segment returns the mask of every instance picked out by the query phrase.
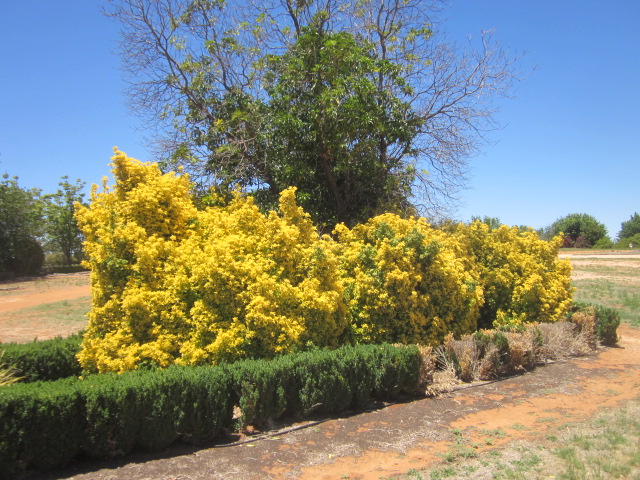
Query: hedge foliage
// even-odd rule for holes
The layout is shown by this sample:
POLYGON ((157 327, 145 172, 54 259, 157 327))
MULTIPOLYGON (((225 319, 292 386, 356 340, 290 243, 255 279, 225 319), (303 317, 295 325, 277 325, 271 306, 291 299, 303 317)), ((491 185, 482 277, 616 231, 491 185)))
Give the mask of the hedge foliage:
POLYGON ((384 400, 394 399, 401 391, 415 391, 419 381, 420 357, 417 346, 392 346, 386 345, 346 346, 333 351, 318 350, 283 356, 267 362, 260 360, 247 360, 235 363, 233 369, 240 409, 244 412, 241 421, 245 425, 264 425, 267 421, 279 418, 286 414, 304 416, 314 413, 335 413, 350 409, 363 408, 371 399, 384 400))
POLYGON ((76 357, 81 348, 82 334, 75 334, 66 338, 58 337, 50 340, 36 341, 22 344, 14 343, 0 344, 0 352, 4 352, 2 361, 12 366, 15 370, 15 374, 24 382, 48 381, 81 375, 82 369, 76 357))
POLYGON ((171 173, 163 174, 156 165, 139 163, 118 150, 113 158, 115 187, 92 191, 91 206, 78 208, 77 217, 86 239, 85 252, 92 279, 92 308, 79 359, 84 369, 94 372, 121 372, 149 365, 161 366, 214 364, 249 358, 271 358, 279 354, 344 344, 394 342, 438 345, 449 332, 460 335, 474 332, 479 326, 516 325, 532 321, 555 321, 562 318, 571 301, 568 261, 557 259, 560 240, 541 241, 536 234, 503 227, 493 230, 479 222, 447 232, 430 227, 423 219, 404 219, 392 214, 381 215, 351 229, 339 224, 332 237, 319 235, 309 216, 296 204, 294 188, 281 193, 278 212, 261 213, 250 196, 237 193, 228 203, 209 198, 207 208, 196 209, 187 177, 171 173))
POLYGON ((9 472, 26 468, 46 469, 61 465, 82 452, 94 457, 107 457, 125 454, 133 449, 159 450, 177 440, 199 443, 210 441, 233 422, 234 405, 239 405, 242 412, 241 423, 259 425, 284 415, 305 416, 312 412, 339 412, 349 408, 362 407, 372 398, 386 400, 394 398, 402 391, 415 391, 419 379, 420 357, 417 347, 383 345, 348 347, 332 350, 321 350, 279 357, 274 361, 254 360, 213 367, 196 367, 174 366, 160 370, 138 370, 121 374, 106 374, 47 382, 14 385, 0 388, 0 472, 9 472))

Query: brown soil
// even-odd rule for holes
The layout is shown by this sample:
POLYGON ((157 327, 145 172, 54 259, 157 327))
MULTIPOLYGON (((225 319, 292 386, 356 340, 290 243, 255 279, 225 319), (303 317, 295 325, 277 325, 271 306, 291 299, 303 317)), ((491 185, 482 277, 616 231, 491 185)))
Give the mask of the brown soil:
POLYGON ((27 342, 37 338, 41 340, 62 336, 67 336, 83 328, 85 324, 78 325, 78 322, 53 321, 47 313, 34 311, 34 307, 42 306, 66 300, 73 300, 90 295, 89 275, 85 272, 81 273, 30 278, 24 278, 14 281, 6 281, 0 282, 0 342, 27 342))
POLYGON ((0 297, 0 313, 23 309, 28 307, 86 296, 90 294, 90 286, 88 280, 88 272, 74 274, 60 275, 52 275, 39 278, 27 278, 15 281, 5 281, 0 283, 0 292, 4 295, 0 297), (63 281, 72 278, 86 278, 86 281, 78 281, 79 285, 63 281))
POLYGON ((543 366, 522 375, 495 382, 466 385, 443 397, 375 407, 366 412, 357 412, 341 417, 283 426, 280 430, 226 439, 236 443, 230 446, 220 444, 199 449, 183 445, 172 446, 160 455, 139 453, 123 459, 97 462, 92 460, 78 461, 65 470, 32 476, 36 479, 102 479, 195 480, 204 479, 247 480, 282 479, 323 480, 347 478, 353 480, 376 480, 440 462, 443 454, 455 448, 456 438, 451 432, 458 428, 468 445, 475 445, 478 451, 496 448, 522 438, 535 439, 564 424, 586 420, 602 409, 610 409, 640 395, 640 332, 625 325, 620 328, 621 340, 618 347, 602 349, 597 355, 543 366))

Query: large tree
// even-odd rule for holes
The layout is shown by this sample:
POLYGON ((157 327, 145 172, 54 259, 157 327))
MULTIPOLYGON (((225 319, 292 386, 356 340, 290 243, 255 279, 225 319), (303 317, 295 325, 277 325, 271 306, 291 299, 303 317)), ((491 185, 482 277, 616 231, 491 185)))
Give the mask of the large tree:
POLYGON ((83 189, 86 183, 79 179, 71 184, 67 176, 62 176, 58 190, 53 194, 44 195, 45 235, 45 240, 48 250, 52 252, 61 252, 64 256, 66 265, 70 265, 81 255, 83 238, 75 218, 75 207, 77 203, 81 204, 84 197, 83 189))
POLYGON ((478 151, 486 132, 494 127, 494 100, 507 93, 513 78, 513 61, 493 40, 490 33, 483 33, 477 44, 462 48, 447 44, 435 26, 440 0, 363 0, 348 2, 337 0, 112 0, 108 13, 123 24, 122 46, 133 106, 159 129, 159 152, 169 166, 183 165, 202 186, 216 186, 224 190, 237 185, 253 192, 268 206, 286 186, 297 186, 302 203, 313 213, 316 221, 329 227, 339 221, 352 223, 385 209, 431 213, 454 199, 457 191, 464 185, 468 158, 478 151))

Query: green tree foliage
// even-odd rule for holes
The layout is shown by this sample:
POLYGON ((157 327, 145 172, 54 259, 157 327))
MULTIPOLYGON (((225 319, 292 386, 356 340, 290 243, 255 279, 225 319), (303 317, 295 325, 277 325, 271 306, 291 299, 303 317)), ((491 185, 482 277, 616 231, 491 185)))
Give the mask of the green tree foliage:
POLYGON ((638 213, 634 213, 628 221, 622 222, 620 232, 618 233, 618 237, 620 240, 625 239, 632 237, 637 234, 640 234, 640 216, 638 213))
POLYGON ((604 224, 597 221, 593 216, 586 214, 570 214, 555 221, 550 228, 554 236, 563 233, 565 237, 565 246, 580 248, 590 248, 600 240, 607 236, 607 230, 604 224))
POLYGON ((61 252, 64 256, 66 265, 70 265, 81 256, 83 237, 74 216, 76 203, 82 203, 84 196, 82 190, 86 184, 79 179, 74 184, 70 183, 67 176, 62 176, 57 193, 44 195, 45 235, 46 247, 52 252, 61 252))
POLYGON ((296 184, 305 209, 315 212, 317 220, 332 225, 343 223, 351 226, 385 210, 404 211, 410 210, 407 200, 416 171, 398 155, 390 154, 393 149, 408 153, 419 126, 419 120, 408 104, 389 92, 377 88, 377 74, 384 71, 396 89, 406 88, 398 67, 376 58, 373 46, 365 41, 359 41, 347 32, 329 33, 322 19, 318 17, 311 26, 303 28, 301 35, 285 55, 268 57, 271 127, 269 157, 278 191, 296 184))
POLYGON ((514 78, 513 62, 488 34, 466 49, 444 43, 432 25, 441 0, 362 0, 358 1, 324 0, 297 1, 289 0, 174 0, 162 3, 150 0, 113 0, 109 14, 123 26, 122 48, 133 107, 165 133, 157 145, 167 167, 183 166, 200 187, 214 187, 224 195, 237 186, 255 193, 257 201, 266 210, 275 206, 280 191, 295 185, 305 208, 328 232, 338 221, 352 225, 383 211, 432 213, 455 198, 456 192, 464 185, 467 159, 478 151, 486 132, 494 128, 495 99, 507 93, 514 78))
POLYGON ((36 273, 40 268, 44 260, 44 253, 36 238, 41 233, 42 205, 40 198, 40 191, 36 189, 26 190, 19 186, 17 177, 11 178, 5 173, 0 182, 0 272, 7 272, 17 275, 22 275, 36 273))

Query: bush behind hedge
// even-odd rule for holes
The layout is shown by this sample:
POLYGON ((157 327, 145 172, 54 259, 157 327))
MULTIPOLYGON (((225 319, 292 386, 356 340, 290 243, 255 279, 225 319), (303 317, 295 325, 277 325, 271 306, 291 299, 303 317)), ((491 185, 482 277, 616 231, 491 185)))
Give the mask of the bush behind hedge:
POLYGON ((48 381, 56 380, 72 376, 80 376, 82 369, 75 355, 80 351, 82 339, 82 332, 65 338, 59 337, 49 340, 35 341, 23 344, 13 343, 0 344, 0 352, 4 352, 3 361, 16 369, 16 375, 20 377, 22 382, 48 381))

